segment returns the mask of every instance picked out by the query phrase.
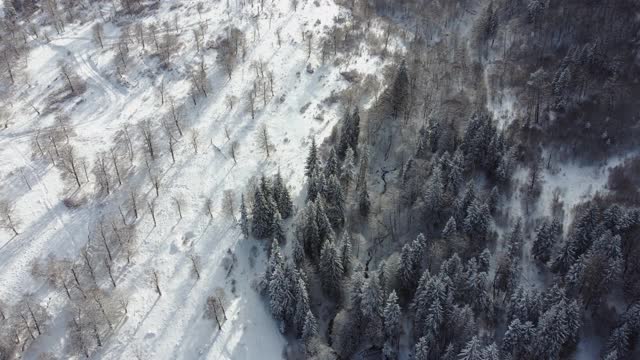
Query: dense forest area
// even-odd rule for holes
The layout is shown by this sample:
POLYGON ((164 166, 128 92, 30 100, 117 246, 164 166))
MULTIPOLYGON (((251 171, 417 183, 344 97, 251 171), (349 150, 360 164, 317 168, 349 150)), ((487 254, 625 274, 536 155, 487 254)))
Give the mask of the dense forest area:
MULTIPOLYGON (((406 52, 381 55, 394 57, 396 65, 388 69, 385 88, 369 109, 350 108, 322 146, 311 145, 306 161, 306 203, 295 219, 284 257, 276 235, 262 288, 282 331, 301 339, 310 358, 463 359, 560 359, 577 358, 629 359, 637 357, 640 328, 640 269, 638 265, 640 225, 638 159, 638 39, 640 4, 634 1, 526 1, 395 2, 345 3, 363 29, 372 12, 386 20, 388 32, 405 40, 406 52), (558 189, 546 188, 545 175, 561 172, 568 163, 594 164, 618 157, 626 158, 609 172, 607 190, 581 199, 566 198, 558 189)), ((274 210, 253 207, 254 229, 274 210)), ((259 237, 273 238, 278 226, 259 237)), ((265 192, 257 187, 255 199, 265 192)))

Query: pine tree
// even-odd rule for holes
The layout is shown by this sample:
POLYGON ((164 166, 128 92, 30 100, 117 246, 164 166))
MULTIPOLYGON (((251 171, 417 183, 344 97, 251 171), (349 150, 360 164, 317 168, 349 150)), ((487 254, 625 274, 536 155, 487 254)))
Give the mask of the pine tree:
POLYGON ((431 176, 425 188, 424 200, 426 211, 429 215, 432 220, 437 220, 439 214, 442 206, 443 197, 444 189, 442 181, 442 175, 439 166, 435 165, 431 176))
POLYGON ((400 66, 390 90, 389 98, 391 110, 391 116, 396 120, 403 110, 408 100, 409 90, 409 80, 406 67, 404 60, 400 66))
POLYGON ((300 240, 296 237, 294 237, 292 246, 293 250, 292 251, 292 255, 294 262, 297 266, 299 266, 304 263, 305 255, 304 248, 300 240))
POLYGON ((240 223, 241 231, 246 240, 249 236, 249 221, 246 207, 244 198, 244 194, 241 195, 240 214, 240 223))
POLYGON ((368 188, 367 190, 366 180, 361 187, 359 195, 358 206, 359 212, 362 217, 368 217, 370 210, 371 205, 369 197, 368 188))
POLYGON ((452 160, 448 177, 447 190, 454 194, 454 195, 458 193, 463 183, 463 175, 465 170, 464 157, 462 150, 458 149, 454 154, 453 160, 452 160))
POLYGON ((330 220, 328 218, 326 209, 327 209, 326 203, 323 197, 318 197, 315 202, 316 214, 316 222, 318 226, 318 232, 321 240, 325 240, 334 235, 330 220))
POLYGON ((269 259, 265 272, 265 278, 267 282, 270 282, 277 264, 283 264, 284 260, 281 254, 279 245, 275 239, 271 242, 271 250, 269 259))
POLYGON ((354 155, 354 152, 350 147, 346 152, 343 163, 342 162, 341 174, 340 179, 344 186, 345 191, 346 189, 347 191, 354 180, 356 175, 356 171, 354 155))
POLYGON ((393 290, 387 299, 383 314, 384 318, 384 322, 385 344, 384 343, 385 355, 388 358, 395 358, 397 353, 397 343, 401 328, 400 323, 401 312, 400 307, 398 304, 398 298, 395 292, 393 290))
POLYGON ((352 249, 351 238, 348 232, 349 231, 345 231, 342 240, 340 257, 343 269, 344 275, 348 275, 352 269, 352 249))
POLYGON ((314 262, 318 261, 322 244, 322 240, 318 226, 315 203, 309 201, 301 218, 304 223, 303 230, 304 248, 307 255, 314 262))
POLYGON ((273 220, 275 213, 275 209, 272 201, 264 197, 261 187, 256 187, 254 199, 254 204, 252 214, 252 231, 254 236, 259 239, 271 236, 271 232, 273 220))
POLYGON ((454 216, 450 217, 445 226, 442 232, 442 238, 445 239, 449 239, 454 235, 457 233, 457 227, 456 222, 454 216))
POLYGON ((500 353, 495 343, 493 343, 489 345, 482 349, 480 359, 483 360, 500 360, 500 353))
POLYGON ((313 176, 315 172, 319 169, 319 161, 317 145, 316 146, 315 138, 312 138, 311 147, 310 145, 309 153, 307 157, 305 168, 305 174, 308 178, 313 176))
POLYGON ((284 230, 282 226, 282 217, 281 217, 279 212, 277 210, 273 219, 273 220, 271 228, 271 235, 277 242, 282 243, 286 240, 286 238, 284 230))
POLYGON ((328 204, 327 209, 327 216, 331 224, 335 228, 340 228, 344 223, 344 212, 345 214, 344 204, 345 200, 341 185, 335 175, 331 175, 327 184, 326 199, 328 204))
POLYGON ((555 241, 554 235, 552 232, 551 226, 548 221, 544 221, 538 228, 536 233, 536 237, 533 244, 532 249, 532 253, 534 258, 542 263, 547 263, 550 259, 553 248, 555 241))
POLYGON ((467 235, 472 236, 476 235, 482 238, 486 235, 490 222, 490 212, 487 204, 480 201, 479 199, 475 199, 471 204, 467 210, 467 215, 464 220, 463 224, 463 228, 467 235))
POLYGON ((384 305, 379 281, 377 276, 370 276, 368 280, 365 283, 363 289, 361 307, 361 311, 364 321, 368 326, 365 333, 373 343, 381 342, 383 322, 382 324, 383 309, 384 305))
POLYGON ((273 272, 268 286, 271 311, 276 320, 285 321, 285 315, 289 307, 293 305, 288 303, 288 300, 291 296, 287 280, 285 276, 284 262, 275 262, 273 272))
POLYGON ((332 147, 329 153, 329 156, 327 160, 326 164, 324 164, 324 174, 326 178, 330 178, 332 176, 337 176, 339 173, 339 167, 338 158, 335 149, 332 147))
POLYGON ((350 134, 350 143, 348 143, 356 156, 358 152, 358 147, 360 128, 360 123, 359 108, 356 106, 352 115, 352 130, 350 134))
POLYGON ((414 359, 417 360, 430 360, 429 353, 429 341, 426 336, 422 336, 418 341, 415 346, 414 355, 414 359))
POLYGON ((315 336, 317 335, 318 330, 318 326, 317 321, 315 317, 310 310, 308 310, 306 316, 303 329, 302 335, 302 339, 307 343, 315 336))
POLYGON ((291 198, 288 190, 286 186, 279 170, 276 175, 274 181, 273 187, 274 197, 277 207, 283 219, 289 218, 292 214, 293 206, 291 198))
POLYGON ((332 240, 326 240, 323 245, 321 253, 319 270, 320 270, 323 289, 327 295, 336 298, 340 297, 342 278, 344 274, 342 263, 334 244, 332 240))
POLYGON ((463 348, 458 355, 458 360, 481 360, 481 350, 482 352, 480 341, 477 336, 474 336, 463 348))
POLYGON ((304 277, 298 275, 296 280, 295 289, 295 310, 293 318, 293 323, 296 330, 301 336, 303 333, 307 315, 310 309, 309 302, 309 298, 307 288, 304 277))

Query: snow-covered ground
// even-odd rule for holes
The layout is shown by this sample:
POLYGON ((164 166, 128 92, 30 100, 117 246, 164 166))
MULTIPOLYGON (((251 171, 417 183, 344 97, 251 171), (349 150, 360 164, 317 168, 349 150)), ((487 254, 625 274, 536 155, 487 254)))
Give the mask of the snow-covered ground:
MULTIPOLYGON (((89 165, 99 151, 108 151, 114 135, 126 123, 137 138, 137 123, 145 118, 156 122, 170 111, 166 101, 162 106, 157 88, 163 77, 168 94, 178 104, 186 104, 182 113, 185 134, 177 144, 176 162, 172 165, 167 143, 158 139, 156 146, 161 154, 153 166, 161 178, 160 196, 155 200, 157 223, 155 227, 144 200, 136 227, 138 249, 129 266, 122 258, 113 264, 118 292, 128 298, 128 311, 93 357, 108 359, 259 359, 281 359, 285 343, 260 296, 250 286, 261 271, 264 256, 261 242, 243 239, 233 220, 222 216, 221 202, 223 190, 234 189, 236 203, 250 178, 281 171, 295 198, 303 181, 303 163, 311 136, 320 140, 328 135, 342 111, 338 105, 321 105, 333 90, 339 91, 347 87, 339 72, 351 69, 372 73, 376 68, 360 59, 344 61, 341 66, 321 65, 317 48, 308 59, 300 29, 311 31, 318 39, 341 11, 332 1, 301 2, 294 13, 289 0, 267 2, 260 12, 256 6, 240 8, 236 2, 207 2, 201 15, 196 11, 196 1, 162 1, 159 10, 150 12, 144 22, 179 19, 181 48, 173 58, 173 71, 158 70, 155 60, 136 47, 122 81, 117 81, 114 49, 120 28, 109 22, 105 23, 105 50, 100 49, 92 38, 93 22, 68 24, 61 36, 51 35, 51 42, 33 41, 23 76, 28 80, 12 89, 4 101, 13 117, 10 126, 0 132, 0 175, 5 185, 0 190, 0 196, 15 203, 14 217, 21 220, 18 237, 7 231, 0 232, 0 298, 11 304, 29 292, 53 314, 44 332, 25 355, 31 359, 46 351, 63 358, 68 339, 65 330, 70 320, 66 295, 31 277, 31 262, 51 256, 76 260, 100 219, 119 219, 117 206, 127 203, 130 188, 151 201, 156 197, 143 160, 141 141, 134 141, 138 155, 122 186, 116 186, 110 196, 97 198, 91 193, 96 181, 86 184, 78 191, 90 200, 78 209, 67 208, 62 201, 70 191, 60 178, 60 170, 41 158, 32 157, 32 141, 36 130, 54 125, 54 114, 37 115, 33 108, 44 109, 49 94, 64 86, 57 63, 65 60, 88 86, 85 94, 65 101, 60 108, 70 116, 74 134, 69 140, 89 165), (247 58, 236 66, 230 79, 215 59, 216 50, 204 50, 201 56, 196 53, 191 30, 201 22, 207 23, 206 41, 215 39, 232 24, 246 32, 247 58), (254 121, 247 110, 246 97, 256 76, 252 63, 263 60, 274 74, 274 96, 264 105, 259 98, 254 121), (204 58, 210 87, 208 98, 199 97, 197 106, 192 106, 184 68, 199 64, 204 58), (220 331, 204 316, 206 299, 218 288, 225 290, 227 320, 220 331), (256 132, 263 123, 267 126, 275 149, 268 160, 256 147, 256 132), (201 279, 194 279, 189 253, 201 257, 201 279), (205 196, 214 199, 216 215, 211 222, 203 207, 205 196), (222 264, 230 249, 238 259, 229 275, 222 264), (163 294, 159 298, 151 282, 151 270, 157 269, 163 294), (197 128, 200 152, 194 155, 189 134, 197 128), (234 140, 239 144, 236 164, 229 158, 229 148, 234 140), (173 197, 182 199, 183 220, 178 221, 173 197), (256 262, 248 261, 254 247, 258 247, 256 262), (277 45, 276 28, 281 30, 282 46, 277 45), (238 98, 231 110, 226 99, 238 98), (313 64, 314 73, 306 72, 307 63, 313 64), (310 106, 302 114, 300 109, 309 102, 310 106), (225 137, 225 125, 229 131, 230 141, 225 137), (314 119, 322 110, 323 120, 314 119)), ((109 289, 109 281, 99 285, 109 289)))

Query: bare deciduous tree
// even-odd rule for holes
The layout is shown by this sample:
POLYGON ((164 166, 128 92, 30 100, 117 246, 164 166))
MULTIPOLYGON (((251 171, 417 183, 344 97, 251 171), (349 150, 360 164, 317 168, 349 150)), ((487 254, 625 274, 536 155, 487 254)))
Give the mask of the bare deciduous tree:
POLYGON ((192 253, 190 253, 189 256, 190 259, 192 264, 193 270, 194 275, 195 275, 197 280, 199 280, 201 276, 200 273, 200 267, 201 261, 199 256, 192 253))
POLYGON ((63 148, 60 152, 60 161, 57 163, 67 176, 72 177, 76 184, 79 189, 81 187, 80 174, 81 169, 84 159, 78 157, 73 146, 70 144, 63 148))
POLYGON ((152 274, 152 282, 154 286, 156 291, 161 298, 162 294, 159 283, 159 276, 157 271, 153 269, 152 274))
POLYGON ((103 41, 104 32, 102 23, 97 23, 93 26, 92 31, 94 39, 98 45, 102 48, 104 48, 103 41))
POLYGON ((194 150, 194 152, 197 156, 198 152, 198 144, 199 132, 197 129, 193 129, 191 132, 191 144, 194 150))
POLYGON ((152 160, 155 160, 155 155, 153 141, 153 129, 150 119, 142 120, 138 125, 140 129, 146 149, 152 160))
POLYGON ((5 200, 0 200, 0 227, 10 230, 14 233, 14 237, 19 235, 17 228, 20 223, 18 219, 14 216, 14 205, 12 202, 5 200))
POLYGON ((266 157, 269 158, 270 154, 270 150, 272 146, 271 141, 270 143, 270 138, 266 124, 262 124, 258 131, 257 136, 257 144, 260 151, 266 154, 266 157))

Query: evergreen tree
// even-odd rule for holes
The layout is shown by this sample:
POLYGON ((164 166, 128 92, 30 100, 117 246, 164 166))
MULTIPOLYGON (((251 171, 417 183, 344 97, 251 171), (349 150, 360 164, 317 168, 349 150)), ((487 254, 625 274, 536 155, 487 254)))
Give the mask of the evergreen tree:
POLYGON ((514 359, 529 357, 533 346, 531 339, 533 339, 535 335, 535 329, 532 323, 528 321, 523 324, 519 319, 515 318, 509 325, 503 339, 502 349, 513 356, 514 359))
POLYGON ((307 255, 312 261, 317 262, 319 258, 322 241, 318 227, 315 203, 309 201, 301 218, 301 221, 304 222, 303 230, 304 248, 307 255))
POLYGON ((252 231, 254 236, 259 239, 271 236, 272 224, 275 213, 275 209, 271 200, 264 197, 261 187, 256 187, 252 215, 252 231))
POLYGON ((339 168, 338 157, 334 148, 332 147, 329 154, 326 164, 324 164, 324 174, 326 178, 330 178, 331 176, 335 176, 339 175, 339 168))
POLYGON ((532 254, 534 258, 542 263, 547 263, 550 259, 556 240, 551 227, 550 223, 548 221, 544 221, 538 228, 536 232, 536 236, 532 248, 532 254))
POLYGON ((356 106, 352 115, 352 129, 350 139, 350 147, 353 151, 356 156, 358 152, 358 147, 360 128, 360 121, 359 108, 356 106))
POLYGON ((288 190, 285 184, 281 175, 280 170, 278 170, 274 180, 273 188, 274 196, 274 200, 281 215, 283 219, 287 219, 292 215, 293 207, 292 201, 288 190))
POLYGON ((403 111, 408 100, 409 90, 409 79, 406 66, 404 60, 400 66, 397 73, 391 88, 389 96, 391 115, 396 120, 401 113, 403 111))
MULTIPOLYGON (((292 298, 291 290, 288 285, 289 284, 285 275, 285 266, 284 262, 276 261, 274 264, 273 272, 268 286, 271 311, 275 319, 284 322, 286 313, 288 311, 289 307, 294 305, 289 302, 289 299, 292 298)), ((281 325, 281 330, 283 330, 285 326, 281 325)))
POLYGON ((327 208, 327 216, 331 224, 335 228, 340 228, 344 223, 345 211, 344 206, 345 198, 340 183, 335 175, 331 175, 327 184, 326 199, 328 205, 327 208))
POLYGON ((267 282, 270 282, 277 264, 283 264, 284 260, 280 252, 280 248, 276 240, 273 240, 271 244, 271 250, 269 260, 266 267, 265 276, 267 282))
POLYGON ((325 240, 334 235, 332 227, 326 211, 327 207, 325 201, 323 197, 318 197, 315 202, 316 213, 316 222, 318 226, 318 232, 321 240, 325 240))
POLYGON ((481 355, 480 359, 483 360, 500 360, 500 353, 495 343, 491 343, 493 344, 488 345, 481 351, 481 355))
POLYGON ((457 194, 461 188, 463 183, 464 165, 464 154, 459 148, 455 153, 452 161, 448 175, 447 190, 453 194, 457 194))
POLYGON ((248 216, 245 202, 244 198, 244 194, 241 195, 240 214, 240 223, 241 231, 246 240, 249 236, 249 220, 248 216))
POLYGON ((350 147, 346 152, 345 158, 342 164, 340 181, 341 180, 344 186, 345 194, 356 177, 356 171, 354 155, 354 152, 350 147))
POLYGON ((425 208, 426 212, 431 220, 437 220, 442 206, 443 197, 444 189, 442 181, 442 175, 439 166, 435 165, 432 174, 425 188, 424 198, 425 208))
POLYGON ((480 341, 477 336, 474 336, 463 348, 458 355, 458 360, 482 360, 481 355, 482 351, 480 341))
POLYGON ((491 258, 491 253, 489 249, 485 248, 478 258, 478 267, 479 271, 483 272, 487 272, 489 269, 491 258))
POLYGON ((442 232, 442 238, 445 239, 449 239, 454 235, 457 233, 457 227, 456 222, 454 216, 450 217, 445 226, 442 232))
POLYGON ((374 343, 382 342, 382 332, 383 324, 382 319, 384 307, 382 293, 380 286, 379 281, 377 276, 370 276, 368 280, 364 284, 362 296, 361 309, 362 316, 364 323, 368 324, 364 334, 374 343))
POLYGON ((298 275, 296 279, 295 286, 295 309, 293 319, 293 323, 296 330, 298 334, 302 335, 307 315, 310 309, 309 302, 309 298, 306 283, 303 276, 298 275))
POLYGON ((292 245, 292 256, 294 263, 298 266, 302 265, 304 263, 305 255, 304 248, 300 240, 296 237, 294 237, 292 245))
POLYGON ((429 353, 429 341, 427 337, 423 335, 418 341, 415 346, 414 355, 414 359, 417 360, 430 360, 429 353))
POLYGON ((485 238, 491 219, 490 212, 487 204, 482 202, 478 199, 475 199, 471 204, 467 210, 467 215, 464 220, 463 229, 468 236, 478 236, 481 238, 485 238))
POLYGON ((371 203, 370 202, 369 195, 366 183, 365 181, 361 187, 359 195, 358 206, 359 212, 362 217, 368 217, 368 216, 370 212, 371 203))
POLYGON ((346 275, 349 274, 352 269, 352 249, 351 238, 347 230, 346 232, 345 230, 342 240, 340 256, 344 274, 346 275))
POLYGON ((323 245, 321 253, 319 270, 320 270, 323 289, 327 295, 339 299, 342 286, 342 278, 344 274, 342 263, 334 244, 332 240, 326 240, 323 245))
POLYGON ((318 331, 318 326, 317 321, 315 317, 309 309, 307 312, 302 334, 302 338, 307 344, 311 338, 317 335, 318 331))
POLYGON ((422 259, 427 247, 427 241, 424 235, 421 232, 411 244, 405 244, 402 249, 400 262, 399 275, 401 288, 408 294, 412 294, 420 277, 421 265, 422 259))
POLYGON ((282 243, 286 240, 286 238, 284 230, 282 226, 282 218, 279 213, 280 212, 276 211, 272 224, 271 231, 272 236, 277 242, 282 243))
POLYGON ((386 303, 383 314, 384 318, 384 328, 385 338, 384 351, 385 355, 389 360, 397 357, 397 344, 401 328, 400 323, 401 311, 395 291, 392 291, 387 300, 386 303))
POLYGON ((315 138, 312 138, 311 147, 310 145, 309 153, 307 157, 305 168, 305 175, 308 177, 312 177, 319 168, 319 161, 317 145, 316 146, 315 138))

